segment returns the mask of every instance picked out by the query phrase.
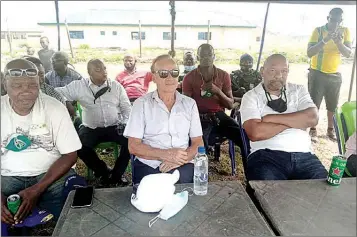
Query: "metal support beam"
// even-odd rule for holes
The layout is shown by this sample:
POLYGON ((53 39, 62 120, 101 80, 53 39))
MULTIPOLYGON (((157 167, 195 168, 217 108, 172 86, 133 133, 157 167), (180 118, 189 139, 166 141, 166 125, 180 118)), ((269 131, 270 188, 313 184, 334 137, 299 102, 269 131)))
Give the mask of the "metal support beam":
POLYGON ((60 38, 60 28, 59 17, 59 13, 58 0, 55 0, 55 4, 56 16, 57 29, 58 39, 58 51, 62 50, 61 49, 60 38))
POLYGON ((259 67, 261 58, 264 45, 265 36, 267 20, 269 11, 270 3, 269 1, 267 4, 267 6, 266 13, 264 23, 262 34, 261 41, 260 49, 257 63, 257 66, 256 70, 259 71, 259 67))
POLYGON ((141 20, 139 20, 139 46, 140 58, 142 58, 142 39, 141 24, 141 20))
POLYGON ((175 47, 174 43, 175 39, 175 19, 176 15, 175 6, 175 1, 170 1, 169 4, 171 7, 170 11, 171 17, 171 49, 169 53, 171 56, 172 57, 174 58, 176 54, 175 51, 175 47))
POLYGON ((355 74, 356 68, 356 49, 355 47, 354 56, 352 70, 350 84, 348 99, 348 101, 351 101, 352 92, 354 81, 355 74))
POLYGON ((210 29, 211 27, 210 20, 208 20, 208 24, 207 37, 207 44, 211 43, 210 42, 210 29))

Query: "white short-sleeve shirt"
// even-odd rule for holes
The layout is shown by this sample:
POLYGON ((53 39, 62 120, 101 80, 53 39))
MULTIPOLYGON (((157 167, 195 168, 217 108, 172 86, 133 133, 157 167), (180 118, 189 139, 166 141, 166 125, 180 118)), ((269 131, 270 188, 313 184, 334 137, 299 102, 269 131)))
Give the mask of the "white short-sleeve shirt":
POLYGON ((6 176, 36 176, 41 174, 47 172, 51 165, 63 155, 61 154, 67 154, 81 149, 82 145, 66 107, 62 103, 55 99, 40 92, 39 98, 34 107, 38 105, 38 103, 42 103, 44 113, 40 117, 44 116, 43 121, 45 125, 46 132, 36 135, 30 135, 30 128, 33 124, 35 118, 37 114, 35 108, 29 115, 21 116, 14 112, 10 104, 8 95, 2 96, 1 101, 1 175, 6 176), (24 150, 20 151, 13 151, 5 147, 14 141, 13 137, 18 135, 23 135, 28 137, 32 144, 24 150))
MULTIPOLYGON (((202 136, 202 130, 198 110, 196 103, 193 99, 176 92, 176 100, 170 112, 158 95, 157 91, 153 91, 139 98, 134 102, 130 116, 124 132, 124 137, 131 137, 141 139, 143 143, 152 147, 161 149, 180 148, 186 149, 189 145, 189 138, 198 137, 202 136)), ((155 169, 162 163, 158 160, 148 160, 144 158, 137 157, 141 162, 155 169)))
MULTIPOLYGON (((268 149, 289 152, 312 152, 311 143, 311 139, 308 132, 300 129, 289 128, 269 139, 255 142, 250 142, 251 148, 251 153, 261 149, 268 149)), ((280 114, 267 106, 267 100, 264 89, 261 83, 243 96, 240 108, 241 119, 243 125, 245 121, 253 119, 260 119, 269 114, 280 114)), ((282 113, 291 113, 300 111, 316 106, 313 102, 307 90, 304 86, 290 83, 286 83, 287 110, 282 113)), ((273 95, 271 95, 273 100, 279 98, 273 95)))

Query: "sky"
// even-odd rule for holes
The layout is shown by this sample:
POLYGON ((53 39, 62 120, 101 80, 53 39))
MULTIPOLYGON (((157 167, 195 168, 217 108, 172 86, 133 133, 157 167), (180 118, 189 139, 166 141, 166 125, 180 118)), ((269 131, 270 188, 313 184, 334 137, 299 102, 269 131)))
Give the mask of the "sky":
MULTIPOLYGON (((329 11, 334 7, 341 7, 344 11, 344 20, 343 24, 351 29, 352 36, 355 36, 356 28, 356 5, 349 6, 327 5, 313 5, 285 4, 271 3, 270 8, 267 28, 270 32, 293 35, 308 35, 312 33, 313 28, 324 24, 329 11)), ((56 21, 54 1, 1 1, 1 30, 7 30, 6 18, 9 28, 37 28, 37 22, 46 21, 51 18, 54 23, 56 21)), ((218 2, 176 1, 176 11, 191 11, 194 18, 203 17, 203 14, 198 14, 201 12, 221 13, 223 18, 226 15, 243 19, 254 25, 263 26, 264 19, 267 3, 218 2)), ((70 1, 59 1, 60 16, 64 16, 74 13, 79 10, 84 11, 87 9, 104 9, 147 10, 170 11, 169 1, 70 1)), ((208 14, 204 14, 205 19, 208 14)))

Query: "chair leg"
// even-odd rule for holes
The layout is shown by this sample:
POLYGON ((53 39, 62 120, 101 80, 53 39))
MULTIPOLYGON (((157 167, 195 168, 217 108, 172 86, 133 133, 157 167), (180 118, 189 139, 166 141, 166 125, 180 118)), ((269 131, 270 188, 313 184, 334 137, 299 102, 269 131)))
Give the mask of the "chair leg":
POLYGON ((217 161, 219 161, 220 157, 220 147, 221 149, 220 145, 222 144, 218 143, 215 143, 214 148, 214 159, 217 161))
POLYGON ((232 175, 233 177, 236 173, 235 160, 235 149, 233 141, 229 140, 229 154, 231 161, 232 175))

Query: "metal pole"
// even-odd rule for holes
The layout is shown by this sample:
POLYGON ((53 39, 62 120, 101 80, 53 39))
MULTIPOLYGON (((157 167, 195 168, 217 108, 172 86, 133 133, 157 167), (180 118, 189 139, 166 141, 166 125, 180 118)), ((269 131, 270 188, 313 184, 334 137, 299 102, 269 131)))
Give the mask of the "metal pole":
POLYGON ((74 54, 71 42, 69 31, 67 21, 65 18, 65 25, 68 39, 71 52, 72 57, 74 60, 74 57, 75 59, 74 54))
POLYGON ((209 44, 210 38, 210 20, 208 20, 208 26, 207 39, 207 44, 209 44))
POLYGON ((175 37, 175 18, 176 14, 175 9, 175 1, 170 1, 169 4, 171 7, 170 11, 171 15, 171 49, 170 53, 171 57, 175 58, 175 49, 174 45, 175 37))
POLYGON ((139 19, 139 45, 140 55, 140 59, 142 56, 142 48, 141 33, 141 22, 139 19))
POLYGON ((9 28, 8 21, 8 17, 6 18, 7 32, 7 38, 9 45, 10 55, 13 56, 12 53, 12 35, 9 28))
POLYGON ((262 33, 261 42, 260 48, 259 55, 257 63, 257 67, 256 70, 259 71, 259 67, 262 54, 264 44, 265 36, 266 27, 268 15, 269 12, 270 2, 268 2, 267 5, 266 13, 264 23, 263 29, 262 33))
POLYGON ((348 99, 348 101, 351 101, 352 91, 354 82, 354 78, 356 69, 356 49, 355 47, 354 56, 352 70, 350 84, 348 99))
POLYGON ((55 0, 56 17, 57 26, 58 42, 58 51, 62 50, 61 49, 60 40, 60 28, 59 17, 59 13, 58 0, 55 0))

